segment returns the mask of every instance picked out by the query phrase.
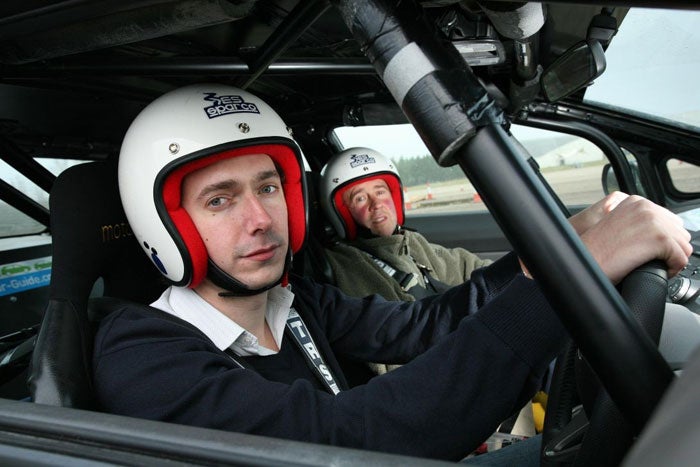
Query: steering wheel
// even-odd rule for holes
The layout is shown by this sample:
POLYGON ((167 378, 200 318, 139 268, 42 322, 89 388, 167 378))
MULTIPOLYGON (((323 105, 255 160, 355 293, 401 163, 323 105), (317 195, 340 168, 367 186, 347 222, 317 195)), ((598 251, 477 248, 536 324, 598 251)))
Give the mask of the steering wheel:
MULTIPOLYGON (((636 434, 630 423, 626 420, 605 390, 574 344, 570 343, 557 360, 552 379, 542 439, 541 466, 546 467, 566 465, 619 465, 636 434), (572 413, 579 404, 584 408, 572 413)), ((664 317, 667 289, 667 277, 665 265, 660 261, 652 261, 630 273, 619 285, 619 291, 634 315, 654 343, 658 346, 664 317)))

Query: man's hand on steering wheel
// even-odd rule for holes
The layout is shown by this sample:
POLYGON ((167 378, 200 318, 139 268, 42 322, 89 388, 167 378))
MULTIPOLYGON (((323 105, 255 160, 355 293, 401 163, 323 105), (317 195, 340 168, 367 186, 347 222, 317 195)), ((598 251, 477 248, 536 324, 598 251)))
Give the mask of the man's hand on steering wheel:
MULTIPOLYGON (((683 226, 683 222, 680 217, 664 208, 642 197, 634 195, 623 199, 607 214, 601 215, 599 221, 584 231, 581 237, 592 255, 612 282, 617 284, 634 269, 654 259, 658 259, 666 263, 668 276, 672 277, 685 267, 693 250, 690 240, 690 234, 683 226)), ((598 203, 591 208, 601 209, 598 203)))

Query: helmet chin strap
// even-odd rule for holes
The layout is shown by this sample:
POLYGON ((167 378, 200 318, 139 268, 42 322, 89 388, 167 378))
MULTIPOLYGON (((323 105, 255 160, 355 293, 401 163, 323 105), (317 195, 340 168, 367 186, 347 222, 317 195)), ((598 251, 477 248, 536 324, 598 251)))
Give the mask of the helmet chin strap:
POLYGON ((208 266, 207 277, 217 286, 225 289, 225 292, 220 292, 218 295, 222 297, 239 297, 256 295, 268 290, 280 284, 290 269, 292 262, 292 251, 289 247, 285 260, 283 271, 279 278, 267 285, 254 289, 249 287, 240 281, 231 276, 223 270, 210 259, 208 261, 208 266))

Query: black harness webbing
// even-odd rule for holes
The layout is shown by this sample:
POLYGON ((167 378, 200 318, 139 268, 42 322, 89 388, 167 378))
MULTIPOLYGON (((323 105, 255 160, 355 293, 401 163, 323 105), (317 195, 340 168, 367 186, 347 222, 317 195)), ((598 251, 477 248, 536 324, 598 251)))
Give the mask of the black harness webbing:
POLYGON ((397 270, 387 263, 365 251, 365 252, 379 268, 396 281, 405 293, 411 288, 418 285, 418 281, 413 273, 407 273, 397 270))
MULTIPOLYGON (((306 361, 309 366, 325 388, 333 395, 339 394, 340 390, 335 378, 330 369, 326 364, 310 334, 306 325, 294 308, 291 308, 287 319, 286 328, 291 339, 300 350, 306 361)), ((150 312, 160 317, 191 329, 209 340, 207 336, 195 326, 184 320, 159 309, 149 306, 139 305, 150 312)), ((223 351, 241 368, 255 371, 255 369, 241 359, 230 347, 223 351)))
MULTIPOLYGON (((291 308, 286 323, 286 333, 302 354, 309 367, 322 384, 324 388, 334 395, 338 394, 340 391, 339 387, 330 369, 326 364, 301 317, 293 308, 291 308)), ((242 368, 255 370, 249 365, 242 363, 238 357, 240 357, 230 347, 224 350, 233 361, 242 368)))
POLYGON ((325 387, 334 395, 338 394, 340 391, 339 387, 330 369, 325 363, 313 339, 301 317, 293 308, 290 310, 286 325, 287 329, 292 336, 294 342, 301 351, 310 367, 325 387))
POLYGON ((436 279, 430 275, 431 269, 427 266, 420 264, 411 256, 410 257, 418 268, 422 275, 426 286, 425 288, 421 287, 414 273, 408 273, 398 270, 387 263, 368 252, 364 251, 372 260, 376 265, 397 282, 404 292, 409 293, 417 299, 430 295, 442 293, 451 287, 436 279))

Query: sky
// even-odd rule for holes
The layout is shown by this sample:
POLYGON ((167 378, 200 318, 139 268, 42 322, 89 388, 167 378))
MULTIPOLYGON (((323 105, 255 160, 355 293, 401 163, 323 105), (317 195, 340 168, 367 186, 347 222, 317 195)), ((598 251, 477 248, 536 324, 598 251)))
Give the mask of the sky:
POLYGON ((615 103, 623 107, 634 108, 649 114, 672 118, 680 115, 700 113, 700 87, 698 83, 700 76, 700 11, 664 10, 653 11, 632 9, 623 21, 620 31, 614 38, 606 53, 607 67, 604 73, 586 93, 587 100, 615 103))
MULTIPOLYGON (((620 29, 606 52, 607 69, 586 92, 586 99, 608 103, 654 115, 675 119, 700 126, 700 11, 631 9, 623 21, 620 29)), ((347 147, 365 145, 393 157, 413 157, 427 155, 428 151, 419 136, 407 124, 375 127, 348 128, 341 133, 341 139, 347 147)), ((542 137, 544 132, 520 126, 514 133, 522 141, 542 137)))

